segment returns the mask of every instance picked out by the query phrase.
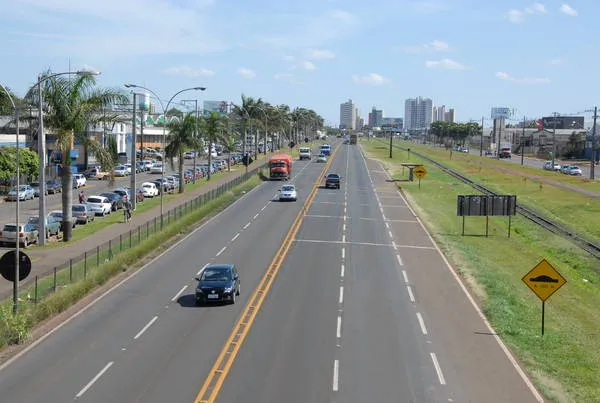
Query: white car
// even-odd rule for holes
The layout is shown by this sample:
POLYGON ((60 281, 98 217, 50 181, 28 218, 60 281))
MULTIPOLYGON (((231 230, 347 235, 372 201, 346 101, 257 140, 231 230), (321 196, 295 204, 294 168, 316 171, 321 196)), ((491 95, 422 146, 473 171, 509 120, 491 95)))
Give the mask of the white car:
POLYGON ((95 215, 99 215, 104 216, 111 213, 112 204, 108 198, 103 196, 92 195, 88 197, 86 203, 90 208, 90 209, 95 215))
POLYGON ((129 175, 132 173, 132 168, 131 164, 127 163, 128 164, 124 164, 124 165, 126 168, 129 175))
POLYGON ((73 174, 73 176, 72 176, 74 188, 79 188, 85 186, 87 181, 86 177, 82 174, 73 174))
POLYGON ((546 161, 543 166, 544 171, 545 170, 556 171, 560 171, 561 169, 561 165, 557 163, 553 163, 555 164, 553 165, 552 161, 546 161))
POLYGON ((184 159, 193 159, 195 156, 195 152, 193 151, 187 151, 189 152, 185 152, 183 156, 184 156, 184 159))
POLYGON ((16 186, 13 187, 8 194, 7 199, 10 200, 15 201, 18 199, 22 201, 35 198, 35 192, 33 188, 29 185, 19 185, 18 191, 16 186))
POLYGON ((312 157, 311 149, 309 148, 300 148, 299 153, 299 159, 301 160, 306 159, 310 160, 312 157))
POLYGON ((158 196, 159 192, 158 189, 154 183, 148 182, 143 182, 141 186, 142 192, 144 197, 153 197, 158 196))
POLYGON ((297 191, 294 185, 288 184, 285 185, 284 184, 280 190, 279 197, 280 202, 281 201, 296 201, 297 199, 297 191))
POLYGON ((568 170, 567 173, 569 175, 578 176, 582 176, 582 171, 580 167, 573 165, 571 165, 568 170))
POLYGON ((159 163, 160 164, 155 164, 151 167, 150 172, 152 174, 159 174, 163 173, 164 166, 163 165, 159 163))
POLYGON ((128 175, 129 173, 127 167, 123 165, 118 165, 114 170, 114 176, 116 176, 123 177, 128 175))

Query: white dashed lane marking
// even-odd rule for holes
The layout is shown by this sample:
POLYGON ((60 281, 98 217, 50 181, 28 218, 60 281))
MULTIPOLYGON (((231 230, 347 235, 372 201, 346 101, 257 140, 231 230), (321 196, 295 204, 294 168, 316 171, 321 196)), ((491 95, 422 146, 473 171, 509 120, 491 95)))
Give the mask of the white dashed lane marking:
POLYGON ((424 335, 427 335, 428 333, 422 316, 420 312, 417 312, 416 314, 421 330, 424 335))
POLYGON ((183 293, 188 286, 189 285, 185 285, 179 290, 171 300, 172 302, 176 301, 179 296, 183 293))
POLYGON ((220 250, 219 251, 216 255, 217 257, 221 255, 227 248, 226 246, 224 247, 220 250))
POLYGON ((114 363, 112 360, 111 362, 107 363, 104 368, 101 369, 97 375, 92 378, 89 383, 84 386, 76 395, 76 398, 79 398, 85 394, 93 385, 114 363))
POLYGON ((237 233, 231 240, 231 242, 234 242, 240 235, 240 233, 237 233))
POLYGON ((141 337, 152 324, 158 319, 158 316, 154 316, 138 333, 134 336, 134 340, 136 340, 141 337))
POLYGON ((243 228, 244 230, 248 228, 251 224, 251 222, 248 222, 247 224, 243 226, 243 228))

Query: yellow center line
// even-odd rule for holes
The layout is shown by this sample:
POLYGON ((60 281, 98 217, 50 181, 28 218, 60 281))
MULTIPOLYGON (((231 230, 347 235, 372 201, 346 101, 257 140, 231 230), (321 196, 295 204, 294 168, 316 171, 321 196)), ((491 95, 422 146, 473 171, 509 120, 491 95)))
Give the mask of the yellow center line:
POLYGON ((217 397, 241 346, 246 337, 263 302, 271 287, 303 221, 304 216, 310 207, 320 185, 338 150, 339 146, 334 149, 328 161, 324 166, 322 171, 313 185, 312 189, 305 203, 294 220, 290 228, 258 286, 249 300, 222 349, 194 401, 196 403, 213 403, 217 397))

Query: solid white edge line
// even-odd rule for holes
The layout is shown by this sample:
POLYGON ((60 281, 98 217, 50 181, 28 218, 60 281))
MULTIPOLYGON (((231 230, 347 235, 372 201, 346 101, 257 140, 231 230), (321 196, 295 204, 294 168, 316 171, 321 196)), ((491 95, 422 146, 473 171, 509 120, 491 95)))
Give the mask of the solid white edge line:
POLYGON ((345 265, 343 264, 342 263, 341 268, 340 277, 343 278, 344 278, 345 272, 345 265))
POLYGON ((400 255, 398 254, 396 255, 399 265, 402 266, 403 266, 403 262, 400 255))
POLYGON ((158 316, 154 316, 138 333, 134 336, 134 340, 136 340, 143 335, 146 330, 158 319, 158 316))
POLYGON ((333 391, 336 392, 339 390, 339 360, 335 359, 337 360, 334 360, 333 376, 332 387, 333 391))
POLYGON ((337 338, 341 338, 341 330, 342 320, 341 316, 338 316, 337 319, 337 325, 336 334, 337 338))
POLYGON ((75 397, 78 398, 82 396, 86 393, 88 389, 92 387, 95 382, 115 363, 112 361, 106 364, 85 386, 77 393, 75 397))
POLYGON ((339 302, 339 304, 342 304, 343 303, 344 293, 344 287, 342 286, 340 286, 339 302))
POLYGON ((237 233, 231 240, 231 242, 234 242, 240 235, 240 233, 237 233))
POLYGON ((412 289, 410 285, 408 285, 406 286, 408 291, 409 297, 411 303, 415 303, 415 298, 412 289))
POLYGON ((227 248, 225 245, 221 250, 218 251, 216 255, 217 257, 221 255, 227 248))
MULTIPOLYGON (((496 341, 521 378, 535 398, 540 403, 544 403, 544 399, 519 364, 516 359, 498 335, 485 316, 465 285, 462 280, 434 240, 430 233, 410 205, 400 190, 395 190, 401 198, 427 235, 445 264, 447 268, 451 273, 482 320, 492 336, 496 341)), ((366 160, 363 153, 361 154, 366 166, 366 160)), ((387 178, 392 178, 387 171, 386 171, 387 178)))
POLYGON ((176 301, 176 300, 185 290, 188 286, 189 285, 184 285, 175 295, 171 300, 172 302, 176 301))
POLYGON ((402 270, 402 273, 405 284, 408 284, 409 282, 407 274, 408 273, 404 270, 402 270))
POLYGON ((446 382, 440 366, 436 356, 435 353, 431 352, 430 355, 432 359, 434 367, 436 371, 439 381, 441 385, 446 385, 446 382))
POLYGON ((243 226, 243 228, 244 230, 248 228, 251 224, 251 222, 248 222, 247 224, 243 226))
POLYGON ((192 236, 226 212, 227 212, 234 206, 262 187, 267 182, 263 182, 246 193, 236 200, 226 208, 214 216, 185 236, 171 245, 162 253, 158 255, 141 267, 101 294, 79 310, 50 330, 28 346, 0 365, 0 372, 44 341, 46 339, 63 327, 82 314, 102 299, 125 283, 136 276, 148 267, 192 236))
POLYGON ((417 312, 416 315, 423 334, 426 335, 428 334, 427 328, 426 327, 422 316, 420 312, 417 312))

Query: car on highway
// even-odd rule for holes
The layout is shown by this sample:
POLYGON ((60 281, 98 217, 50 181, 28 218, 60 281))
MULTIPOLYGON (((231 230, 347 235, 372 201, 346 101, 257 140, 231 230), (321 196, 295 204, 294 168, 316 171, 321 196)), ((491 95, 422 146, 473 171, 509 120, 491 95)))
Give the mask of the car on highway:
POLYGON ((195 152, 193 151, 188 151, 183 154, 184 159, 193 159, 195 156, 195 152))
POLYGON ((18 200, 23 201, 35 198, 35 192, 33 188, 29 185, 19 185, 18 190, 16 186, 15 186, 9 191, 6 199, 9 201, 14 201, 18 200))
POLYGON ((113 172, 114 176, 119 177, 123 177, 128 175, 129 173, 129 171, 126 166, 122 165, 116 166, 113 172))
POLYGON ((124 204, 123 201, 122 197, 117 193, 111 192, 105 192, 98 194, 101 196, 108 198, 111 203, 112 207, 112 211, 117 211, 118 209, 122 209, 124 204))
MULTIPOLYGON (((63 214, 62 210, 52 210, 48 215, 49 217, 53 217, 53 218, 61 223, 61 231, 65 230, 64 229, 64 226, 62 225, 63 219, 63 214)), ((76 220, 72 220, 72 228, 75 228, 77 223, 77 221, 76 220)))
POLYGON ((552 164, 554 163, 551 161, 546 161, 545 163, 544 161, 543 168, 545 170, 556 171, 560 171, 561 169, 561 165, 557 163, 552 164))
POLYGON ((581 168, 575 165, 571 165, 568 170, 567 173, 568 175, 577 176, 582 176, 582 172, 581 168))
POLYGON ((57 193, 62 192, 62 185, 60 181, 61 180, 56 179, 46 180, 46 192, 49 194, 53 194, 57 193))
POLYGON ((283 185, 279 192, 279 200, 282 201, 297 201, 297 191, 295 186, 290 184, 285 184, 287 185, 283 185))
POLYGON ((73 188, 77 189, 85 186, 87 181, 86 177, 82 174, 73 174, 72 177, 73 184, 73 188))
POLYGON ((152 174, 159 174, 163 173, 164 166, 160 163, 156 163, 158 164, 153 164, 153 166, 151 167, 149 172, 152 174))
POLYGON ((5 224, 0 232, 0 245, 14 245, 18 239, 21 246, 25 248, 30 244, 38 241, 38 231, 34 228, 32 224, 21 224, 17 225, 13 223, 8 223, 10 224, 5 224))
POLYGON ((317 156, 316 161, 318 163, 323 163, 327 162, 327 156, 321 153, 317 156))
MULTIPOLYGON (((61 223, 56 217, 52 216, 46 216, 45 226, 46 238, 54 235, 58 236, 60 232, 61 228, 61 223)), ((29 217, 27 223, 32 225, 39 233, 39 215, 34 215, 29 217)))
POLYGON ((312 156, 311 149, 309 148, 300 148, 299 153, 299 160, 307 159, 310 160, 312 156))
POLYGON ((568 173, 570 169, 571 165, 567 164, 565 164, 561 166, 560 172, 564 174, 568 174, 568 173))
POLYGON ((152 198, 159 195, 159 190, 156 185, 155 183, 149 182, 145 182, 141 184, 142 193, 143 191, 143 196, 146 197, 152 198))
POLYGON ((93 222, 95 218, 95 214, 87 204, 72 204, 72 216, 74 221, 78 224, 86 224, 90 222, 93 222))
POLYGON ((104 216, 111 213, 112 209, 112 204, 109 199, 103 196, 96 195, 92 195, 87 198, 86 204, 90 207, 90 209, 95 215, 99 215, 104 216))
POLYGON ((195 297, 196 305, 201 305, 208 302, 228 302, 235 305, 236 296, 240 295, 240 283, 239 274, 236 266, 232 264, 217 264, 210 265, 203 269, 199 276, 195 278, 198 281, 195 292, 195 297))
POLYGON ((107 180, 110 178, 110 174, 108 172, 102 171, 101 167, 97 166, 93 167, 91 167, 86 170, 83 174, 86 178, 91 179, 103 180, 107 180))
POLYGON ((326 177, 325 184, 325 188, 333 188, 340 189, 340 178, 339 174, 333 173, 329 173, 326 177))

